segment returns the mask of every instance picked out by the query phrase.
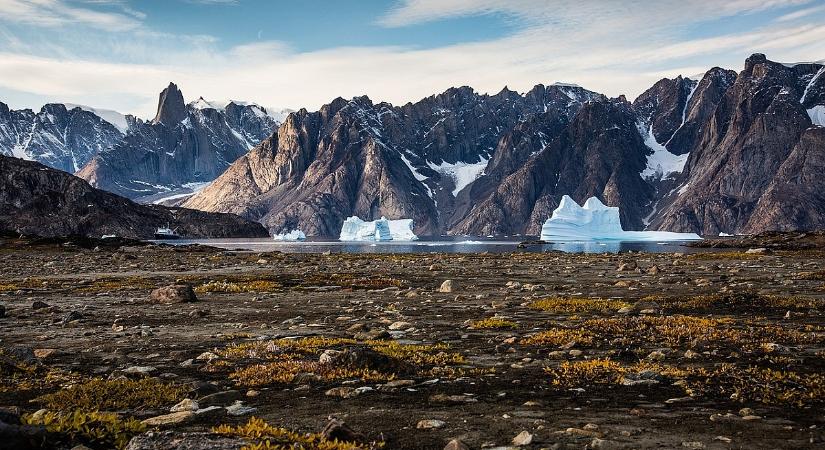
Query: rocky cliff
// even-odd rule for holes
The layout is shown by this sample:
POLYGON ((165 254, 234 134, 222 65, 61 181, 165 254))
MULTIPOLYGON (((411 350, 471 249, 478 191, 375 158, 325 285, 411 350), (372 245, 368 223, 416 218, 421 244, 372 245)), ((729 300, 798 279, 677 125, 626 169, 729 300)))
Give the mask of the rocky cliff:
POLYGON ((278 121, 263 108, 257 105, 232 102, 225 105, 217 105, 201 99, 185 105, 183 95, 175 84, 171 83, 160 95, 156 117, 150 122, 137 121, 121 140, 97 154, 78 174, 96 187, 144 202, 156 201, 189 193, 223 173, 229 165, 271 134, 278 121))
POLYGON ((335 236, 345 216, 413 218, 420 236, 446 233, 481 235, 535 234, 565 193, 580 201, 592 196, 621 209, 624 229, 658 229, 712 234, 817 227, 825 213, 820 197, 821 185, 810 177, 821 165, 823 150, 817 108, 825 108, 825 78, 821 64, 787 66, 769 61, 762 55, 752 56, 741 73, 719 68, 710 69, 699 81, 681 77, 661 80, 630 104, 623 97, 612 99, 573 85, 538 86, 523 95, 506 89, 494 95, 480 95, 466 87, 449 89, 444 93, 398 107, 361 97, 350 100, 337 99, 316 112, 301 111, 289 116, 276 133, 235 163, 209 187, 186 202, 186 206, 205 210, 233 212, 263 223, 274 233, 298 227, 310 235, 335 236), (789 198, 806 198, 805 204, 793 205, 789 198))
POLYGON ((116 195, 93 188, 85 181, 70 174, 50 168, 35 162, 0 156, 0 229, 42 236, 84 235, 99 237, 107 233, 129 238, 152 238, 156 227, 169 225, 185 237, 195 238, 218 237, 267 237, 266 230, 259 224, 230 214, 212 213, 182 208, 170 208, 153 205, 141 205, 116 195))
POLYGON ((125 119, 122 129, 103 119, 93 112, 75 106, 68 108, 63 104, 47 104, 37 113, 29 109, 13 110, 0 101, 0 155, 12 156, 40 162, 50 167, 70 172, 76 172, 101 151, 113 145, 123 137, 125 130, 125 119))

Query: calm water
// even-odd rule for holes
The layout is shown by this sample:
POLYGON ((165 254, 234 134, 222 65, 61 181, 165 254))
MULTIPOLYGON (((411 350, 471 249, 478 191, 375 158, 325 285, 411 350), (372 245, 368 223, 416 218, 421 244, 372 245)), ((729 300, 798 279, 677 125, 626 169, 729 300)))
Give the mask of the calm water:
POLYGON ((658 252, 662 253, 707 251, 707 249, 699 249, 683 246, 681 242, 668 242, 664 243, 648 242, 597 241, 579 242, 570 242, 531 246, 525 249, 519 249, 518 244, 527 238, 516 238, 508 240, 471 237, 437 237, 435 238, 423 238, 417 241, 407 242, 396 241, 382 242, 348 242, 314 239, 298 242, 289 242, 275 241, 270 238, 246 239, 203 239, 168 241, 163 242, 179 245, 188 244, 202 244, 231 250, 268 251, 280 251, 290 253, 319 253, 323 252, 364 253, 475 253, 479 252, 504 253, 516 251, 527 252, 536 252, 559 251, 578 253, 612 253, 632 251, 658 252))

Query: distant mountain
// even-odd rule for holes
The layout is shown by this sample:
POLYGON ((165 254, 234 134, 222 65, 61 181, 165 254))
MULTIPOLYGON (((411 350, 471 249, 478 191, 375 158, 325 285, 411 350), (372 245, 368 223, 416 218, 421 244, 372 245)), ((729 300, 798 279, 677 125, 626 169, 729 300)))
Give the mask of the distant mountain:
POLYGON ((252 104, 233 102, 219 106, 201 99, 186 105, 181 92, 173 82, 160 95, 156 117, 151 122, 136 121, 123 138, 100 152, 79 171, 78 175, 94 186, 123 196, 145 202, 184 197, 218 176, 234 161, 270 135, 278 124, 278 115, 270 115, 265 108, 252 104))
POLYGON ((821 64, 784 65, 768 61, 763 55, 753 55, 741 73, 714 67, 699 80, 679 77, 661 80, 631 103, 623 97, 612 99, 574 85, 537 86, 523 95, 506 89, 494 95, 481 95, 464 86, 403 106, 372 102, 369 98, 336 99, 316 112, 300 111, 290 114, 276 132, 236 162, 206 188, 185 202, 185 206, 211 211, 233 212, 262 223, 274 233, 300 227, 308 235, 336 236, 345 217, 353 214, 369 221, 381 217, 414 219, 417 234, 428 235, 445 233, 483 235, 535 234, 565 193, 580 203, 592 196, 620 209, 624 229, 646 228, 711 234, 825 227, 825 182, 815 175, 825 169, 825 71, 821 64))
POLYGON ((107 233, 130 238, 152 238, 156 227, 169 225, 185 237, 199 238, 216 237, 266 237, 267 233, 260 224, 229 214, 210 213, 180 208, 170 208, 154 205, 141 205, 116 195, 93 188, 85 181, 68 173, 50 168, 35 162, 0 156, 0 231, 12 231, 43 236, 62 236, 75 234, 99 237, 107 233))
POLYGON ((10 110, 6 104, 0 102, 0 155, 13 156, 20 158, 37 161, 51 167, 69 172, 75 172, 85 165, 98 153, 122 139, 128 127, 127 118, 112 111, 106 111, 107 120, 84 107, 60 104, 47 104, 37 113, 29 109, 17 110, 10 110))

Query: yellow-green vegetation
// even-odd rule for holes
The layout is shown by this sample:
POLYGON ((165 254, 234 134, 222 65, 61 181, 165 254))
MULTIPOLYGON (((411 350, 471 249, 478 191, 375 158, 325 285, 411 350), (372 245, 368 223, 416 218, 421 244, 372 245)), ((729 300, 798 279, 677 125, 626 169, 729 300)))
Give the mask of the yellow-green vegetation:
POLYGON ((575 342, 580 345, 590 345, 594 338, 591 333, 585 331, 580 329, 554 328, 525 338, 520 341, 524 345, 535 345, 558 346, 567 344, 571 342, 575 342))
POLYGON ((825 403, 825 375, 818 373, 808 374, 753 366, 741 368, 731 364, 723 364, 713 370, 695 369, 689 371, 687 388, 692 395, 716 395, 744 402, 760 402, 764 404, 794 406, 800 407, 818 405, 825 403))
POLYGON ((619 300, 612 299, 565 297, 549 297, 532 302, 529 307, 533 309, 563 314, 605 312, 614 312, 619 309, 626 307, 631 306, 629 303, 619 300))
POLYGON ((497 317, 488 318, 474 321, 472 321, 469 326, 473 329, 508 329, 517 328, 518 324, 512 321, 497 317))
POLYGON ((556 368, 545 368, 544 371, 550 376, 552 385, 564 388, 585 387, 583 386, 617 384, 622 379, 627 372, 627 368, 616 362, 606 359, 590 359, 592 360, 574 361, 564 361, 556 368))
POLYGON ((74 411, 69 413, 60 413, 48 412, 38 416, 24 415, 22 419, 24 423, 31 425, 43 425, 48 432, 59 433, 66 436, 71 444, 82 444, 102 448, 115 448, 120 449, 124 448, 132 437, 145 431, 146 427, 139 421, 132 418, 122 419, 116 414, 110 413, 74 411))
POLYGON ((283 428, 271 426, 260 418, 253 417, 245 424, 235 426, 223 425, 213 428, 213 433, 224 436, 237 437, 247 440, 250 444, 241 450, 248 450, 268 449, 279 450, 373 450, 384 447, 384 442, 375 442, 367 444, 334 440, 329 440, 321 434, 315 433, 308 433, 304 434, 283 428))
POLYGON ((85 411, 133 409, 144 408, 153 408, 171 405, 180 400, 186 394, 186 388, 169 384, 150 378, 135 381, 122 379, 114 380, 93 379, 35 399, 49 410, 66 411, 78 410, 85 411))
POLYGON ((81 376, 75 373, 55 368, 49 368, 45 366, 25 363, 17 360, 12 356, 0 349, 0 393, 9 392, 18 392, 44 389, 55 385, 76 382, 80 380, 81 376))
POLYGON ((210 281, 195 287, 194 290, 198 293, 212 292, 217 293, 230 293, 253 292, 271 292, 279 290, 283 287, 280 283, 270 280, 250 280, 248 281, 239 281, 235 282, 227 281, 210 281))
POLYGON ((218 369, 236 367, 233 363, 242 360, 263 360, 267 362, 237 367, 228 375, 238 384, 244 386, 259 386, 269 384, 285 384, 292 383, 297 375, 303 373, 312 373, 321 380, 328 381, 356 378, 366 381, 385 381, 393 379, 398 375, 385 370, 387 368, 334 366, 319 363, 316 356, 324 350, 351 347, 363 347, 416 369, 422 374, 438 372, 446 375, 452 373, 462 376, 466 373, 450 366, 466 363, 464 357, 459 353, 449 351, 449 346, 442 344, 403 344, 393 341, 372 340, 362 341, 344 338, 330 338, 317 336, 297 339, 280 339, 269 341, 257 341, 234 344, 216 351, 224 363, 218 369))
POLYGON ((4 292, 15 291, 19 289, 19 288, 16 284, 8 283, 0 283, 0 292, 4 292))
POLYGON ((724 310, 743 310, 747 311, 776 309, 782 311, 789 310, 815 309, 825 307, 825 301, 811 297, 793 296, 761 295, 753 292, 746 291, 742 292, 715 294, 694 297, 686 300, 665 300, 669 305, 677 309, 693 310, 702 309, 707 309, 715 311, 724 310))
POLYGON ((268 363, 252 365, 232 372, 230 376, 239 386, 254 387, 272 384, 287 384, 292 383, 297 375, 303 373, 311 373, 324 381, 331 381, 356 378, 366 382, 381 382, 395 379, 395 374, 387 374, 374 370, 344 367, 335 367, 314 361, 277 361, 268 363))
POLYGON ((400 279, 388 276, 379 275, 371 276, 365 276, 357 274, 347 273, 329 273, 323 272, 310 275, 298 285, 304 287, 310 286, 327 285, 333 285, 348 289, 381 289, 391 287, 402 287, 406 285, 406 282, 400 279))
POLYGON ((699 252, 686 255, 686 258, 694 260, 757 260, 764 256, 764 255, 748 253, 741 251, 735 251, 721 252, 712 251, 708 252, 699 252))

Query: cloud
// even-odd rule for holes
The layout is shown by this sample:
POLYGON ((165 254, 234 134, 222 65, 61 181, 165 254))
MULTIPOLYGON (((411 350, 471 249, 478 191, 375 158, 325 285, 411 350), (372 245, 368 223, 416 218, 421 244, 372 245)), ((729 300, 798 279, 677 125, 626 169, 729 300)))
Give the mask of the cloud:
POLYGON ((825 5, 801 9, 781 16, 776 19, 777 22, 783 22, 792 21, 804 18, 817 13, 825 11, 825 5))
POLYGON ((56 0, 0 0, 0 19, 17 24, 24 24, 42 27, 54 27, 72 24, 80 24, 107 31, 124 31, 138 28, 142 23, 135 18, 134 14, 129 15, 99 11, 87 8, 70 6, 66 1, 56 0))
POLYGON ((92 105, 152 117, 158 93, 170 80, 179 84, 186 98, 230 98, 283 107, 316 109, 334 98, 367 94, 374 100, 399 104, 420 99, 454 86, 469 85, 481 92, 495 93, 505 86, 524 92, 537 83, 573 82, 611 96, 634 97, 662 77, 697 74, 714 65, 737 69, 751 52, 764 51, 774 60, 797 61, 825 55, 825 24, 814 21, 777 21, 761 18, 748 31, 732 33, 720 25, 701 35, 689 32, 695 24, 715 23, 722 17, 774 9, 774 15, 811 3, 806 0, 733 0, 723 3, 707 0, 614 1, 610 0, 513 0, 506 2, 487 0, 410 0, 401 4, 379 19, 385 27, 413 26, 418 23, 476 14, 501 14, 521 24, 513 34, 492 40, 427 48, 396 46, 337 47, 300 53, 283 41, 258 41, 222 49, 214 37, 170 35, 153 31, 144 26, 124 33, 122 37, 107 32, 105 40, 93 34, 61 35, 60 48, 51 49, 47 38, 34 49, 20 49, 28 44, 0 33, 0 75, 0 88, 41 95, 45 98, 92 105))

